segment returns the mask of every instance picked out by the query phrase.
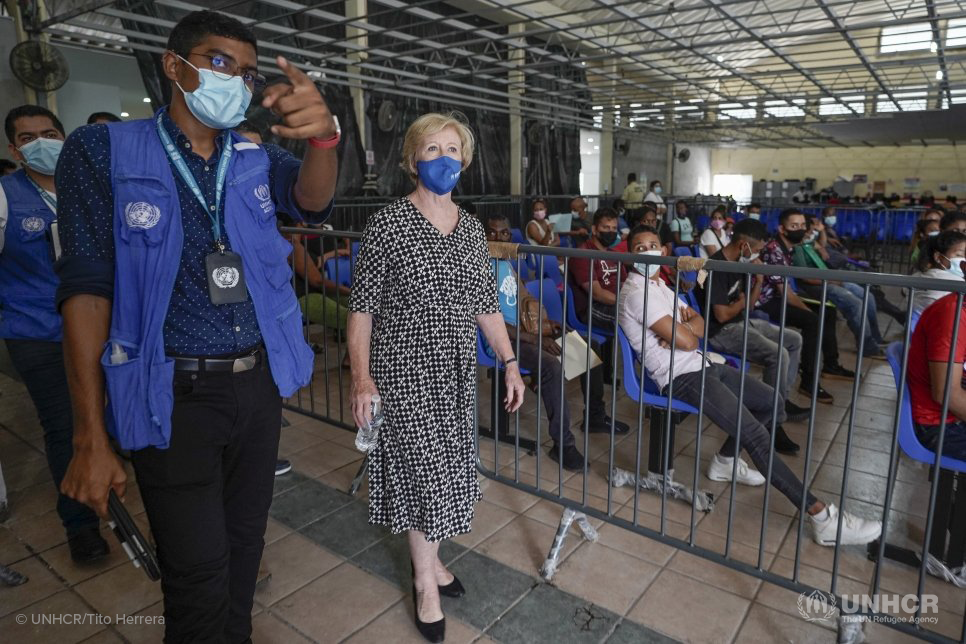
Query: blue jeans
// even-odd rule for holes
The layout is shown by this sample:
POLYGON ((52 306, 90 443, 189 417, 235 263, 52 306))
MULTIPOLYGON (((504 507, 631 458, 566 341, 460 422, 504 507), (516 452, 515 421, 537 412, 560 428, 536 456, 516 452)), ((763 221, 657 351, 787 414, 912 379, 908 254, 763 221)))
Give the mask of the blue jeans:
MULTIPOLYGON (((944 456, 950 457, 959 460, 966 460, 966 422, 959 421, 947 423, 942 452, 944 456)), ((938 444, 940 432, 940 426, 925 426, 916 424, 915 428, 916 434, 923 446, 934 452, 938 444)))
MULTIPOLYGON (((20 375, 35 406, 44 434, 46 458, 51 475, 58 492, 73 454, 73 430, 71 404, 63 358, 61 343, 29 340, 16 340, 6 339, 6 344, 14 367, 20 375)), ((99 518, 89 507, 59 493, 57 504, 57 512, 69 537, 86 528, 99 526, 99 518)))
MULTIPOLYGON (((829 283, 827 291, 829 301, 833 302, 842 316, 846 321, 855 338, 857 347, 862 334, 861 330, 862 320, 862 303, 864 295, 864 288, 856 284, 845 282, 840 285, 829 283)), ((866 331, 866 347, 873 349, 883 342, 882 336, 878 325, 876 303, 872 293, 870 293, 865 313, 868 320, 866 331)), ((821 286, 810 286, 808 290, 812 293, 813 297, 821 297, 821 286)))

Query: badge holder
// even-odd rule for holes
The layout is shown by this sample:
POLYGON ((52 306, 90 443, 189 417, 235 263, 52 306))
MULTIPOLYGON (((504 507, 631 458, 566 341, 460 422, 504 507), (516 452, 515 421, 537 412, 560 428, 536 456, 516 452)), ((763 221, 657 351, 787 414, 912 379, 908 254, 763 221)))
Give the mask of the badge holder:
POLYGON ((212 303, 216 305, 240 303, 247 301, 248 295, 241 256, 231 251, 226 251, 223 243, 218 240, 216 251, 206 256, 205 261, 209 295, 212 303))

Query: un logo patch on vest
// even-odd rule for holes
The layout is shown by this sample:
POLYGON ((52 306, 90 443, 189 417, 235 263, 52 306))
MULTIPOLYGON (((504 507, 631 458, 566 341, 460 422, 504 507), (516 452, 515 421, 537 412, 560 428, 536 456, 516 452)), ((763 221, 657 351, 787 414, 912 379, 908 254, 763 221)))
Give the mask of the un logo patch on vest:
POLYGON ((234 288, 238 284, 239 278, 239 272, 235 267, 223 266, 217 268, 212 271, 212 279, 214 284, 218 287, 224 289, 234 288))
POLYGON ((148 229, 154 227, 160 220, 161 213, 158 207, 146 202, 130 202, 125 207, 125 218, 129 227, 133 228, 148 229))
POLYGON ((22 229, 27 232, 39 232, 45 228, 45 223, 43 219, 39 217, 28 217, 22 220, 22 229))
POLYGON ((270 187, 266 184, 258 184, 253 190, 254 195, 259 201, 259 205, 266 214, 270 213, 272 209, 271 194, 270 187))

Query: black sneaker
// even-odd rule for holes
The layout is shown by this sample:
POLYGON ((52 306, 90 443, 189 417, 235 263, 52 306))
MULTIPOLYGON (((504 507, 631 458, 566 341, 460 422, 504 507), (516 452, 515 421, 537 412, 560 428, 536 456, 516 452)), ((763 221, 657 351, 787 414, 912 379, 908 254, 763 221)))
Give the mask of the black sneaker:
POLYGON ((101 536, 98 527, 92 526, 81 530, 73 535, 68 537, 68 543, 72 560, 76 563, 89 563, 94 562, 106 556, 109 552, 109 548, 107 543, 101 536))
POLYGON ((287 473, 292 470, 292 466, 290 460, 280 459, 276 461, 275 476, 279 476, 287 473))
POLYGON ((833 379, 850 380, 854 380, 855 376, 855 372, 847 369, 838 364, 833 365, 825 365, 822 371, 822 375, 833 379))
MULTIPOLYGON (((576 447, 571 445, 563 447, 563 469, 570 471, 582 471, 584 464, 584 457, 576 447)), ((559 462, 559 457, 560 453, 559 446, 555 445, 550 448, 548 455, 553 462, 559 462)))
MULTIPOLYGON (((612 419, 606 415, 594 419, 593 417, 590 421, 589 433, 610 433, 612 419)), ((630 429, 629 425, 618 420, 613 420, 615 434, 626 434, 630 429)))
POLYGON ((775 445, 775 451, 782 454, 794 455, 800 451, 800 446, 789 437, 781 425, 776 426, 775 445))
POLYGON ((810 414, 810 409, 805 407, 801 407, 790 401, 785 401, 785 412, 787 421, 792 422, 806 420, 810 414))
MULTIPOLYGON (((817 402, 824 404, 832 404, 834 401, 834 397, 820 386, 819 385, 817 393, 817 402)), ((812 392, 812 387, 811 383, 803 382, 799 389, 799 393, 804 396, 811 398, 812 392)))

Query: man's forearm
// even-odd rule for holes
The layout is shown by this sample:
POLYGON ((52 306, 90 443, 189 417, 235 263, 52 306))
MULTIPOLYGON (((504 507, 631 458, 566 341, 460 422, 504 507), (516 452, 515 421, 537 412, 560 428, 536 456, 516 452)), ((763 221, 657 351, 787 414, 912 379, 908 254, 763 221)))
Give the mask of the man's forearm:
POLYGON ((299 206, 306 211, 316 212, 324 209, 333 198, 337 181, 338 163, 336 148, 324 149, 316 148, 308 144, 306 150, 295 187, 294 195, 299 206))
POLYGON ((76 295, 65 301, 61 308, 63 323, 65 367, 71 396, 74 425, 74 446, 93 446, 106 441, 107 437, 104 428, 105 389, 103 373, 100 361, 104 346, 108 339, 111 316, 111 302, 104 298, 92 295, 76 295))

